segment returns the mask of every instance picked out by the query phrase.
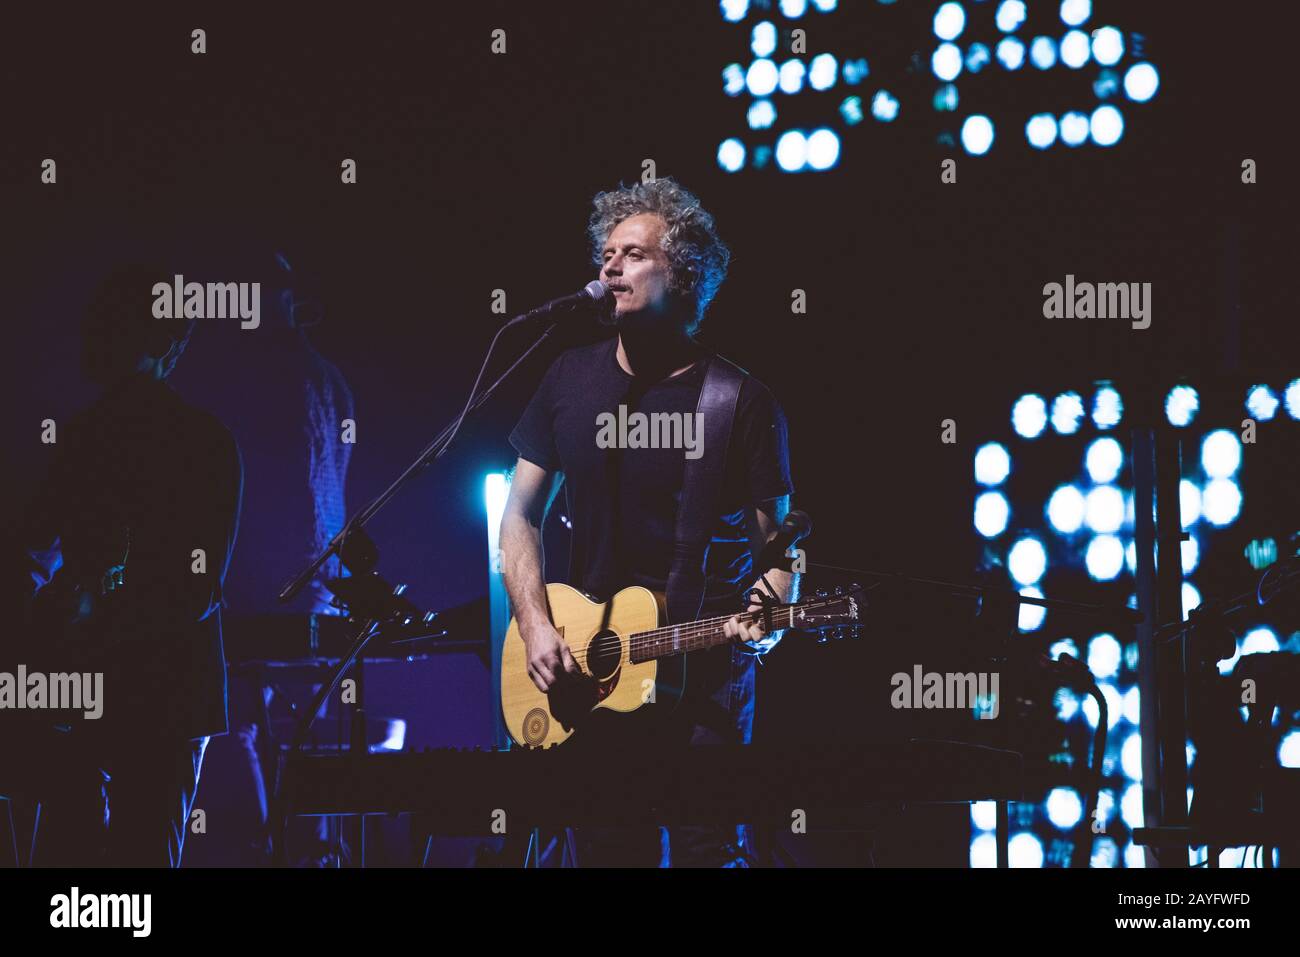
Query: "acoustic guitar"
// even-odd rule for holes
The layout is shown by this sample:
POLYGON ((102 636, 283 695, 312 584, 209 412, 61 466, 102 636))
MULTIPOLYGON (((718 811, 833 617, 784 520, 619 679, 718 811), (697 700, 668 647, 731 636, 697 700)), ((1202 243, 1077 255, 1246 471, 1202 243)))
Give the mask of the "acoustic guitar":
MULTIPOLYGON (((722 631, 732 615, 667 626, 665 596, 640 586, 623 589, 604 604, 567 585, 554 583, 546 585, 551 620, 581 669, 581 675, 564 674, 548 693, 541 692, 527 673, 526 648, 515 619, 510 622, 502 650, 500 684, 502 708, 507 730, 516 744, 534 748, 565 742, 591 713, 600 708, 628 714, 648 705, 671 706, 679 701, 685 678, 684 654, 732 642, 722 631)), ((772 608, 772 631, 790 629, 843 636, 858 625, 863 592, 858 586, 833 594, 820 593, 803 602, 772 608)), ((762 621, 761 611, 740 613, 742 623, 762 621)))

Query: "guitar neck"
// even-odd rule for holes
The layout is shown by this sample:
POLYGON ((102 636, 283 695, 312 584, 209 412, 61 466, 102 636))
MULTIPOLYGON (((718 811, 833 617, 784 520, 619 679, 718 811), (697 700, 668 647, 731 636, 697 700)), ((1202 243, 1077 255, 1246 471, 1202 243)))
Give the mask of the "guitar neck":
MULTIPOLYGON (((630 635, 630 659, 635 663, 701 650, 730 642, 734 640, 724 634, 724 626, 734 615, 727 615, 682 624, 663 627, 630 635)), ((794 627, 799 604, 772 610, 773 631, 794 627)), ((762 611, 739 613, 740 622, 746 624, 762 621, 762 611)))

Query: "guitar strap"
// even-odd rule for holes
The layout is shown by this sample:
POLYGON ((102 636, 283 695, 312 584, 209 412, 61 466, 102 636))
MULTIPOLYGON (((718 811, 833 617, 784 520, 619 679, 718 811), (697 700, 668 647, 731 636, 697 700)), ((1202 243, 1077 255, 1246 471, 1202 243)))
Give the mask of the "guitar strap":
POLYGON ((745 372, 721 356, 713 355, 708 359, 697 407, 697 418, 702 438, 702 455, 685 460, 683 484, 675 521, 673 554, 666 589, 667 610, 670 625, 698 619, 702 607, 706 583, 705 566, 723 490, 723 483, 741 386, 746 376, 745 372))

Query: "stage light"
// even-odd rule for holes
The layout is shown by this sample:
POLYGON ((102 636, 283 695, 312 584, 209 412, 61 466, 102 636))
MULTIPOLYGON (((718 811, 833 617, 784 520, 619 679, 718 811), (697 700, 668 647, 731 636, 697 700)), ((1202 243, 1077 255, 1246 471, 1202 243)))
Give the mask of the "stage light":
POLYGON ((1003 533, 1007 526, 1009 515, 1009 508, 1007 500, 1000 492, 985 492, 978 497, 975 504, 974 525, 981 535, 987 538, 993 538, 1003 533))
POLYGON ((1089 122, 1090 133, 1093 140, 1098 146, 1108 147, 1114 145, 1122 138, 1124 130, 1124 123, 1122 115, 1113 105, 1103 105, 1094 110, 1089 122))
POLYGON ((1140 689, 1138 685, 1133 685, 1123 696, 1122 712, 1125 719, 1134 726, 1140 726, 1140 689))
POLYGON ((1029 53, 1032 64, 1040 70, 1046 70, 1055 65, 1057 57, 1057 49, 1055 41, 1045 36, 1039 36, 1034 38, 1030 45, 1029 53))
POLYGON ((936 111, 945 112, 951 112, 957 109, 959 99, 956 86, 950 82, 942 85, 936 89, 932 102, 933 107, 936 111))
POLYGON ((1082 68, 1089 60, 1091 53, 1091 45, 1089 35, 1079 30, 1070 30, 1062 39, 1060 45, 1060 54, 1061 60, 1068 68, 1075 69, 1082 68))
POLYGON ((988 486, 996 486, 1006 479, 1010 470, 1010 457, 1005 447, 998 443, 991 443, 983 444, 977 451, 974 460, 974 464, 976 480, 981 484, 988 486))
POLYGON ((809 83, 812 88, 819 91, 828 89, 835 85, 838 67, 836 58, 832 54, 824 53, 816 56, 811 60, 809 68, 809 83))
POLYGON ((1102 485, 1094 488, 1087 493, 1085 500, 1085 522, 1091 530, 1098 533, 1109 534, 1119 531, 1123 523, 1125 510, 1123 496, 1119 489, 1111 485, 1102 485))
POLYGON ((738 22, 746 16, 749 6, 749 0, 721 0, 720 7, 723 18, 730 22, 738 22))
POLYGON ((1300 730, 1291 730, 1281 739, 1278 749, 1278 759, 1281 766, 1285 768, 1300 768, 1300 730))
POLYGON ((864 117, 860 96, 853 95, 845 98, 840 105, 840 112, 847 125, 856 125, 860 123, 864 117))
POLYGON ((1166 416, 1169 422, 1176 427, 1184 427, 1191 423, 1199 409, 1199 394, 1193 387, 1185 385, 1179 385, 1172 388, 1168 394, 1165 405, 1166 416))
POLYGON ((837 0, 813 0, 813 5, 817 8, 819 12, 833 12, 837 7, 837 0))
POLYGON ((1078 430, 1080 422, 1084 415, 1082 399, 1077 393, 1069 392, 1057 396, 1053 402, 1051 419, 1053 427, 1059 434, 1072 434, 1078 430))
MULTIPOLYGON (((1018 617, 1018 629, 1022 632, 1036 631, 1043 623, 1046 613, 1046 609, 1040 605, 1020 603, 1018 617)), ((1037 587, 1030 587, 1020 588, 1019 594, 1024 597, 1043 598, 1043 594, 1037 587)))
POLYGON ((1142 777, 1141 754, 1141 734, 1135 732, 1126 738, 1121 748, 1120 762, 1122 771, 1125 777, 1133 781, 1141 781, 1142 777))
POLYGON ((1101 633, 1092 638, 1088 646, 1087 666, 1096 679, 1113 678, 1118 675, 1121 658, 1120 644, 1114 636, 1108 633, 1101 633))
POLYGON ((1300 419, 1300 377, 1289 383, 1284 392, 1284 403, 1288 413, 1293 419, 1300 419))
POLYGON ((846 60, 842 67, 842 76, 845 82, 851 85, 856 85, 870 75, 868 61, 864 58, 859 58, 855 60, 846 60))
POLYGON ((945 82, 953 80, 960 74, 962 67, 962 57, 959 48, 951 43, 942 43, 934 50, 931 60, 931 68, 936 77, 945 82))
POLYGON ((725 171, 731 173, 737 172, 743 168, 746 152, 743 143, 735 138, 729 138, 721 143, 718 150, 717 159, 719 166, 725 171))
POLYGON ((1063 115, 1060 122, 1060 135, 1062 140, 1067 146, 1076 147, 1086 142, 1090 130, 1088 117, 1081 113, 1072 111, 1063 115))
POLYGON ((1037 869, 1043 866, 1044 853, 1041 841, 1032 832, 1024 831, 1012 836, 1008 844, 1008 862, 1010 867, 1037 869))
POLYGON ((1197 568, 1199 561, 1199 545, 1195 534, 1180 542, 1180 554, 1182 571, 1184 575, 1191 574, 1197 568))
POLYGON ((783 93, 790 94, 797 94, 802 89, 806 73, 806 68, 803 62, 796 59, 791 59, 782 64, 778 72, 778 86, 783 93))
POLYGON ((1143 847, 1131 842, 1124 847, 1123 858, 1125 867, 1130 869, 1145 868, 1146 864, 1145 853, 1143 847))
POLYGON ((966 23, 966 16, 962 4, 950 1, 941 4, 935 14, 933 20, 933 29, 936 36, 942 40, 955 40, 962 32, 966 23))
POLYGON ((1049 791, 1045 803, 1047 817, 1054 826, 1062 830, 1068 830, 1077 825, 1082 816, 1083 806, 1078 793, 1075 789, 1066 787, 1055 787, 1049 791))
POLYGON ((1046 554, 1041 542, 1033 538, 1021 538, 1014 544, 1008 553, 1007 566, 1012 577, 1020 586, 1031 586, 1037 584, 1043 576, 1046 566, 1046 554))
POLYGON ((1240 647, 1240 653, 1244 655, 1253 654, 1272 653, 1280 651, 1281 646, 1277 635, 1272 629, 1266 626, 1260 626, 1254 628, 1243 637, 1240 647))
POLYGON ((985 44, 976 42, 969 47, 966 54, 965 65, 966 70, 971 73, 979 73, 991 60, 991 53, 985 44))
POLYGON ((1026 6, 1023 0, 1003 0, 995 14, 995 22, 998 29, 1005 33, 1010 33, 1014 31, 1024 22, 1027 12, 1026 6))
POLYGON ((1119 539, 1111 535, 1104 534, 1095 536, 1090 542, 1085 553, 1085 565, 1091 577, 1100 581, 1112 581, 1119 575, 1124 563, 1124 549, 1119 539))
POLYGON ((806 12, 807 6, 807 0, 780 0, 780 7, 783 14, 788 18, 795 19, 801 16, 806 12))
POLYGON ((1132 783, 1126 787, 1121 798, 1120 815, 1125 824, 1132 830, 1143 826, 1143 798, 1142 785, 1138 783, 1132 783))
POLYGON ((1026 124, 1026 136, 1031 146, 1037 149, 1045 149, 1049 147, 1055 142, 1057 135, 1057 124, 1055 119, 1050 113, 1039 113, 1031 117, 1026 124))
POLYGON ((1159 85, 1159 77, 1156 68, 1148 63, 1138 63, 1128 69, 1124 78, 1124 87, 1126 95, 1135 102, 1143 103, 1149 101, 1157 92, 1159 85))
POLYGON ((996 801, 976 801, 971 803, 971 821, 974 828, 981 831, 994 831, 996 827, 996 801))
POLYGON ((746 75, 746 85, 750 93, 756 97, 766 97, 776 89, 778 76, 776 65, 770 59, 758 59, 751 64, 746 75))
POLYGON ((963 124, 961 131, 961 138, 963 146, 971 155, 984 155, 990 148, 994 139, 994 128, 990 119, 985 115, 975 114, 968 117, 963 124))
POLYGON ((1254 385, 1248 393, 1246 400, 1246 408, 1250 415, 1258 421, 1268 421, 1273 418, 1280 403, 1273 391, 1266 385, 1254 385))
POLYGON ((1085 500, 1079 489, 1071 485, 1064 485, 1057 488, 1049 499, 1047 510, 1049 522, 1056 531, 1063 534, 1072 534, 1080 528, 1083 522, 1085 511, 1085 500))
POLYGON ((1179 506, 1181 526, 1184 530, 1188 529, 1201 517, 1202 497, 1200 488, 1188 479, 1181 479, 1179 489, 1179 506))
MULTIPOLYGON (((1094 423, 1099 429, 1104 430, 1114 427, 1121 421, 1123 410, 1122 400, 1118 392, 1110 386, 1103 386, 1096 391, 1092 416, 1094 423)), ((1062 135, 1064 139, 1064 121, 1062 127, 1062 135)), ((1079 116, 1082 120, 1082 114, 1073 114, 1079 116)))
POLYGON ((899 101, 887 91, 882 89, 875 94, 872 101, 872 113, 875 118, 884 122, 891 122, 897 117, 899 110, 899 101))
POLYGON ((1117 28, 1106 26, 1094 31, 1092 38, 1092 56, 1101 66, 1113 66, 1122 58, 1124 50, 1123 34, 1117 28))
POLYGON ((1230 479, 1213 479, 1205 487, 1202 494, 1202 512, 1207 521, 1216 526, 1221 527, 1231 524, 1239 516, 1242 500, 1241 491, 1236 482, 1230 479))
POLYGON ((1181 600, 1183 611, 1183 619, 1185 620, 1192 610, 1196 609, 1201 603, 1201 597, 1198 589, 1190 582, 1184 581, 1181 587, 1181 600))
POLYGON ((1025 48, 1021 41, 1013 37, 1007 37, 999 41, 995 51, 995 55, 1004 68, 1011 71, 1018 70, 1023 64, 1025 57, 1025 48))
POLYGON ((1042 433, 1046 425, 1047 417, 1045 400, 1034 394, 1030 394, 1021 397, 1015 404, 1012 413, 1012 424, 1016 433, 1027 439, 1033 439, 1042 433))
POLYGON ((1095 483, 1102 484, 1113 482, 1118 476, 1123 464, 1123 449, 1118 441, 1107 436, 1093 441, 1086 452, 1085 465, 1089 475, 1095 483))
POLYGON ((1102 69, 1093 83, 1093 90, 1096 97, 1100 100, 1107 100, 1115 96, 1119 89, 1119 78, 1112 69, 1102 69))
POLYGON ((723 69, 724 93, 729 96, 739 96, 745 89, 745 72, 739 64, 733 63, 723 69))
POLYGON ((1208 477, 1221 479, 1231 477, 1240 466, 1242 450, 1241 444, 1235 433, 1225 429, 1212 431, 1203 439, 1201 453, 1202 466, 1208 477))
POLYGON ((971 842, 969 862, 971 868, 997 868, 998 843, 994 834, 984 833, 973 838, 971 842))
POLYGON ((761 129, 770 128, 776 119, 776 112, 771 100, 764 99, 753 102, 747 112, 747 120, 751 129, 761 129))
POLYGON ((791 130, 781 135, 777 142, 776 149, 776 158, 778 166, 785 172, 796 172, 804 169, 807 162, 808 142, 802 131, 791 130))
POLYGON ((1067 26, 1078 26, 1085 22, 1092 14, 1091 0, 1063 0, 1060 6, 1060 18, 1067 26))
POLYGON ((769 21, 763 21, 756 24, 751 31, 751 50, 756 57, 768 57, 775 51, 777 42, 777 32, 775 26, 769 21))
POLYGON ((827 128, 819 128, 810 134, 807 140, 807 163, 814 170, 821 171, 829 169, 836 165, 840 151, 840 140, 837 134, 827 128))
POLYGON ((1056 717, 1063 722, 1069 722, 1080 710, 1077 696, 1067 689, 1061 688, 1056 690, 1053 700, 1056 707, 1056 717))

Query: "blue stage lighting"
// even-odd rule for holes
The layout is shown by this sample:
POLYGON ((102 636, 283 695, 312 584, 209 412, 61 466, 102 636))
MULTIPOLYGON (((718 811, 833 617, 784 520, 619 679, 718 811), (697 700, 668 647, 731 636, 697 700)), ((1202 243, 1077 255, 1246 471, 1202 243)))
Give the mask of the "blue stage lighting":
POLYGON ((1091 479, 1098 484, 1113 482, 1118 476, 1123 464, 1123 448, 1115 438, 1105 437, 1093 441, 1089 446, 1085 456, 1085 465, 1091 479))
POLYGON ((1031 146, 1037 149, 1045 149, 1049 147, 1055 142, 1057 135, 1057 123, 1054 117, 1049 113, 1039 113, 1031 117, 1026 125, 1026 137, 1031 146))
POLYGON ((963 124, 961 131, 961 140, 964 148, 972 155, 984 155, 990 149, 994 139, 994 129, 992 121, 986 116, 979 114, 975 114, 968 117, 963 124))
POLYGON ((995 538, 1006 530, 1009 517, 1009 506, 1006 497, 998 492, 986 492, 976 498, 974 516, 974 525, 984 538, 995 538))
POLYGON ((933 18, 933 29, 936 36, 941 40, 955 40, 962 32, 966 23, 966 14, 960 3, 949 1, 940 5, 933 18))
POLYGON ((1016 30, 1025 20, 1027 13, 1026 4, 1021 0, 1004 0, 999 5, 995 14, 995 23, 999 30, 1006 33, 1010 33, 1016 30))
POLYGON ((1010 470, 1010 457, 1005 447, 998 443, 986 443, 977 450, 974 460, 974 465, 976 480, 981 484, 988 486, 996 486, 1005 480, 1010 470))
POLYGON ((1048 519, 1054 529, 1063 534, 1072 534, 1082 526, 1085 512, 1085 500, 1079 489, 1072 485, 1063 485, 1055 490, 1049 500, 1047 508, 1048 519))
POLYGON ((840 152, 840 140, 837 134, 828 128, 819 128, 809 135, 807 141, 807 164, 814 170, 823 171, 834 167, 838 161, 840 152))
POLYGON ((1008 70, 1018 70, 1023 64, 1025 57, 1025 47, 1021 41, 1013 37, 1004 37, 998 44, 995 51, 997 59, 1008 70))
POLYGON ((1185 427, 1191 423, 1199 409, 1199 395, 1193 387, 1185 385, 1179 385, 1172 388, 1168 394, 1165 405, 1166 414, 1169 422, 1176 427, 1185 427))
POLYGON ((1123 116, 1117 108, 1108 104, 1099 107, 1093 112, 1090 121, 1090 133, 1093 140, 1098 146, 1108 147, 1114 145, 1122 138, 1124 130, 1123 116))
POLYGON ((1015 404, 1012 411, 1012 424, 1016 433, 1027 439, 1033 439, 1042 433, 1046 425, 1047 417, 1047 409, 1045 400, 1041 396, 1030 394, 1021 397, 1015 404))
POLYGON ((746 152, 743 143, 735 138, 728 138, 720 144, 717 155, 718 164, 725 171, 731 173, 737 172, 743 168, 746 152))
POLYGON ((1246 408, 1250 415, 1258 421, 1267 421, 1273 418, 1280 403, 1274 392, 1266 385, 1254 385, 1249 391, 1246 400, 1246 408))
POLYGON ((1126 95, 1135 102, 1143 103, 1149 101, 1157 92, 1159 85, 1159 77, 1158 72, 1154 66, 1148 63, 1138 63, 1129 68, 1124 77, 1124 87, 1126 95))
POLYGON ((1123 34, 1114 27, 1106 26, 1095 31, 1092 36, 1092 56, 1101 66, 1113 66, 1122 58, 1124 50, 1124 43, 1123 34))

